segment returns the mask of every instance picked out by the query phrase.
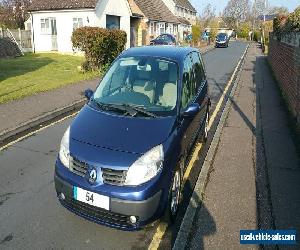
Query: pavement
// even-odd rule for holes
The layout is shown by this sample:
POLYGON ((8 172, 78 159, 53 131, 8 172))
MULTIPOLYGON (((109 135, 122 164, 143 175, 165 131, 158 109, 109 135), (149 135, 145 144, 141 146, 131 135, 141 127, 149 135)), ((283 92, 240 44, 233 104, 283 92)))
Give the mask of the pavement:
MULTIPOLYGON (((153 239, 158 239, 157 245, 162 249, 171 249, 173 243, 182 220, 180 215, 174 226, 170 227, 162 234, 162 238, 157 237, 159 229, 160 222, 139 232, 125 232, 101 226, 83 219, 69 212, 60 205, 56 197, 53 180, 54 166, 62 135, 73 119, 72 117, 35 131, 29 136, 13 143, 0 152, 0 249, 75 249, 146 249, 151 246, 153 239)), ((212 98, 212 110, 213 112, 241 56, 244 52, 247 44, 237 41, 230 44, 229 48, 211 50, 203 56, 210 86, 210 94, 212 98), (224 61, 229 62, 224 65, 224 61)), ((193 167, 187 181, 191 188, 186 188, 192 192, 195 178, 199 175, 202 166, 201 160, 206 154, 206 147, 202 147, 198 160, 193 167)), ((186 196, 187 204, 183 202, 179 215, 184 214, 190 195, 187 191, 186 196)), ((209 133, 214 135, 214 127, 209 133)), ((77 92, 84 91, 85 86, 77 92)))
MULTIPOLYGON (((293 142, 292 134, 289 128, 287 115, 276 83, 267 64, 266 57, 262 55, 261 51, 254 42, 250 47, 243 66, 236 83, 236 89, 234 95, 227 101, 230 105, 229 114, 224 120, 221 133, 218 139, 218 145, 207 178, 207 184, 203 194, 198 192, 199 180, 196 184, 193 195, 199 197, 196 203, 197 209, 194 218, 184 218, 192 220, 192 227, 186 239, 185 249, 242 249, 239 240, 239 233, 241 229, 295 229, 300 233, 300 160, 293 142)), ((179 239, 187 229, 182 227, 177 235, 179 239)), ((258 246, 249 245, 242 248, 258 249, 258 246)), ((285 246, 274 246, 269 249, 285 249, 285 246)), ((180 244, 176 241, 174 249, 179 249, 180 244)), ((298 244, 294 249, 299 249, 299 235, 298 244)))

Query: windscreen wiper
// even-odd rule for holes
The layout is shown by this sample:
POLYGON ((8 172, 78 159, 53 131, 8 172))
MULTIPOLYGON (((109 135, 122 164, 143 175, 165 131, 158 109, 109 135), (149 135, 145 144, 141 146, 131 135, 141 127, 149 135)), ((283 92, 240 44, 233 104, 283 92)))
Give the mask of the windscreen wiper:
POLYGON ((121 104, 122 107, 129 109, 131 109, 136 112, 144 115, 145 116, 151 117, 153 118, 157 118, 157 115, 149 111, 145 110, 145 108, 139 106, 128 104, 121 104))
POLYGON ((131 116, 135 116, 136 115, 136 111, 132 109, 128 109, 128 108, 122 105, 120 105, 109 103, 104 103, 96 101, 95 102, 100 109, 107 111, 116 111, 121 112, 126 115, 127 114, 131 116))

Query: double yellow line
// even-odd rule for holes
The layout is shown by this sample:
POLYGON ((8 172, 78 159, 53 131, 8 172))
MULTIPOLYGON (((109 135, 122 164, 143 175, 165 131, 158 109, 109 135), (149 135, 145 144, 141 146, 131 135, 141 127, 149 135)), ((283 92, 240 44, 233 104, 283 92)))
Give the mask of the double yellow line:
POLYGON ((56 121, 52 123, 40 128, 25 135, 21 137, 20 137, 13 141, 5 145, 0 148, 0 152, 17 143, 29 137, 50 127, 63 121, 73 117, 77 115, 80 112, 76 111, 78 112, 72 113, 72 114, 62 118, 62 119, 56 121))
MULTIPOLYGON (((232 84, 234 80, 235 76, 244 57, 247 51, 247 48, 239 61, 236 67, 221 96, 212 115, 211 116, 208 127, 208 130, 210 130, 217 116, 217 115, 221 108, 226 95, 232 84)), ((148 248, 150 250, 157 250, 163 237, 166 231, 168 226, 165 222, 161 222, 158 226, 156 231, 150 244, 148 248)), ((189 177, 192 169, 196 161, 198 160, 200 151, 202 149, 203 145, 202 143, 198 143, 195 147, 193 154, 185 173, 183 179, 183 186, 189 177)))

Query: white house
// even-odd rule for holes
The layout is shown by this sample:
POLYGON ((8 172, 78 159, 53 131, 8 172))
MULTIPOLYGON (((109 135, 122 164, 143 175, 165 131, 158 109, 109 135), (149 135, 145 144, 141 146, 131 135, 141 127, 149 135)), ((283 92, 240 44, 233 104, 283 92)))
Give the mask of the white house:
MULTIPOLYGON (((29 9, 31 17, 31 23, 32 39, 35 52, 53 51, 66 52, 72 52, 71 36, 74 29, 84 26, 94 26, 108 28, 118 28, 125 31, 130 35, 130 18, 132 14, 129 4, 127 0, 83 0, 33 0, 33 1, 29 9)), ((128 34, 127 43, 128 48, 130 45, 130 37, 128 34)))
POLYGON ((149 40, 163 33, 170 33, 183 38, 183 33, 191 31, 191 22, 197 13, 188 0, 33 0, 29 8, 30 18, 26 23, 26 27, 32 31, 32 37, 33 49, 35 52, 56 51, 64 53, 68 53, 73 52, 71 40, 71 36, 74 29, 85 26, 92 26, 106 28, 115 28, 123 30, 127 33, 127 42, 126 47, 144 45, 149 44, 149 40), (179 7, 185 10, 182 16, 178 12, 179 7))

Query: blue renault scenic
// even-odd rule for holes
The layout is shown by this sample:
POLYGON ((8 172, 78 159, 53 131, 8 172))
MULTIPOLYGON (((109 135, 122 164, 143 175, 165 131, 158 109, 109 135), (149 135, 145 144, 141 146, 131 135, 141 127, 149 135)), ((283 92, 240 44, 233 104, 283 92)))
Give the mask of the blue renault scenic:
POLYGON ((198 140, 206 140, 207 134, 210 101, 208 95, 208 87, 202 59, 198 50, 190 47, 149 46, 130 49, 124 52, 116 59, 95 91, 89 90, 85 92, 88 101, 67 130, 62 139, 60 149, 55 168, 55 186, 59 201, 66 208, 78 215, 100 224, 126 230, 138 230, 162 217, 171 222, 175 220, 180 202, 182 187, 182 181, 188 159, 194 144, 198 140))

